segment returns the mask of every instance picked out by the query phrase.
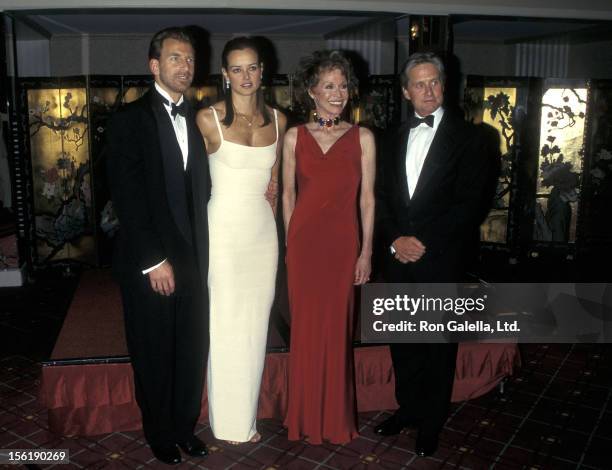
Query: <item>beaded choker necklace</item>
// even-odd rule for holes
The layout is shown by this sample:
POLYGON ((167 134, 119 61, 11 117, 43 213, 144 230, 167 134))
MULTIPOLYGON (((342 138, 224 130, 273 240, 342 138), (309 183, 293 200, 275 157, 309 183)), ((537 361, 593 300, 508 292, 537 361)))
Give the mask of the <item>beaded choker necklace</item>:
POLYGON ((332 119, 325 119, 321 117, 315 112, 316 113, 313 113, 314 120, 318 123, 320 127, 325 127, 329 128, 335 125, 338 125, 340 121, 340 117, 338 116, 332 119))

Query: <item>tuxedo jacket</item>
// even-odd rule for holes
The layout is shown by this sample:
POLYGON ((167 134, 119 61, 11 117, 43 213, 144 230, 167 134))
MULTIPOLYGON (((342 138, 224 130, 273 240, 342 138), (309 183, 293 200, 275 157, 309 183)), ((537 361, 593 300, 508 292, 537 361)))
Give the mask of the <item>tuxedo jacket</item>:
POLYGON ((426 157, 413 196, 409 195, 406 172, 406 152, 410 129, 407 123, 394 130, 385 138, 379 158, 377 185, 377 222, 380 241, 386 251, 385 276, 389 282, 454 282, 462 280, 466 266, 474 252, 473 248, 486 201, 485 186, 490 174, 488 158, 483 143, 474 126, 451 114, 446 110, 443 116, 426 157), (403 265, 390 254, 390 246, 399 236, 415 236, 426 246, 426 252, 419 261, 403 265))
POLYGON ((194 111, 188 106, 186 117, 189 153, 187 167, 184 171, 182 154, 169 116, 163 104, 163 98, 152 88, 142 98, 125 106, 113 116, 107 130, 107 145, 106 149, 111 196, 120 225, 118 237, 114 244, 113 270, 120 283, 141 282, 145 270, 167 259, 173 267, 177 294, 205 293, 208 269, 208 238, 207 203, 210 196, 210 178, 204 142, 195 123, 194 111))

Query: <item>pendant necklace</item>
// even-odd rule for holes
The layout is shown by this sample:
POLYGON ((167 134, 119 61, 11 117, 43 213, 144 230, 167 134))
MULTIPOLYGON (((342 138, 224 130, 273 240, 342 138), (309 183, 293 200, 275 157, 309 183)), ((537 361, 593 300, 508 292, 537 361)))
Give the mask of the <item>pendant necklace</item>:
POLYGON ((234 109, 234 113, 238 116, 246 121, 249 127, 252 127, 252 125, 256 117, 255 115, 252 115, 251 119, 249 120, 246 115, 237 111, 235 107, 234 109))

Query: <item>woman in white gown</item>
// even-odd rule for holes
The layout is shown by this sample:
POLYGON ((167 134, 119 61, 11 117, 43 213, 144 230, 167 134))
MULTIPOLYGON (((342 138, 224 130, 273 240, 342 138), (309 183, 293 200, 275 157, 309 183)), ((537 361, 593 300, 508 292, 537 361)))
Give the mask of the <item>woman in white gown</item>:
POLYGON ((264 103, 261 85, 263 67, 255 44, 251 38, 239 37, 226 43, 222 56, 222 71, 226 99, 198 112, 197 122, 206 144, 212 181, 212 193, 208 208, 210 239, 209 291, 210 297, 210 350, 207 379, 210 425, 216 438, 235 444, 248 441, 256 442, 262 438, 255 426, 261 380, 265 357, 269 315, 274 297, 278 252, 278 243, 275 219, 279 157, 286 121, 285 116, 264 103))

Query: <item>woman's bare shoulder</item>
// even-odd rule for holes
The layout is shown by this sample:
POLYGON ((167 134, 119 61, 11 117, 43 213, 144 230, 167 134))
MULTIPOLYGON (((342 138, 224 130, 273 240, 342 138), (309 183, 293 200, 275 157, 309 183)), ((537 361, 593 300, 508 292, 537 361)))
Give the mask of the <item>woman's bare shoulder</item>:
POLYGON ((278 118, 279 126, 281 129, 286 129, 287 123, 287 118, 285 114, 281 111, 277 109, 276 111, 277 113, 278 118))
POLYGON ((366 127, 358 126, 359 127, 359 131, 360 139, 363 140, 368 140, 373 141, 374 139, 374 135, 372 131, 366 127))
POLYGON ((288 138, 296 139, 297 137, 298 131, 298 127, 300 126, 293 126, 287 130, 285 135, 287 139, 288 138))
POLYGON ((200 109, 197 113, 196 118, 198 124, 206 126, 216 126, 215 119, 215 111, 220 122, 225 116, 225 104, 222 102, 218 102, 211 106, 200 109))

